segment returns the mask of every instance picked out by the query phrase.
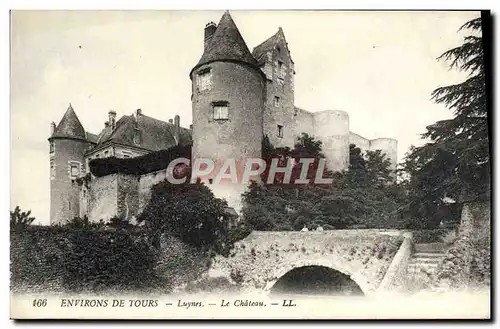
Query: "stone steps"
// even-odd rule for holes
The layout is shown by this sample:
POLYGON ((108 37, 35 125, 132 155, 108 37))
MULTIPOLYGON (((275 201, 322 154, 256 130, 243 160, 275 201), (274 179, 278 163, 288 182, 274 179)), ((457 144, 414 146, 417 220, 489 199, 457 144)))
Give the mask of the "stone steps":
POLYGON ((424 244, 414 244, 414 251, 408 265, 408 275, 416 275, 420 274, 425 275, 425 272, 429 273, 433 273, 436 269, 440 262, 444 259, 446 247, 444 243, 428 243, 424 244))

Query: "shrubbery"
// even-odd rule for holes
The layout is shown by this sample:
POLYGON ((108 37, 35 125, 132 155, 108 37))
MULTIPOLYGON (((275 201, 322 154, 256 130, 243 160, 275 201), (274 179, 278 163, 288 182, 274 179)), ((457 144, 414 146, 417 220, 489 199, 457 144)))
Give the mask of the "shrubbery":
POLYGON ((14 290, 20 287, 37 287, 48 290, 95 291, 103 291, 113 289, 125 291, 140 289, 152 289, 161 286, 154 271, 156 264, 155 256, 156 252, 143 235, 130 230, 83 228, 52 226, 34 226, 19 230, 11 230, 11 282, 14 290))
POLYGON ((491 278, 491 235, 489 223, 485 225, 464 231, 459 234, 457 239, 448 251, 443 261, 439 266, 435 275, 435 282, 436 286, 442 286, 454 288, 462 288, 466 287, 471 288, 489 286, 491 278))

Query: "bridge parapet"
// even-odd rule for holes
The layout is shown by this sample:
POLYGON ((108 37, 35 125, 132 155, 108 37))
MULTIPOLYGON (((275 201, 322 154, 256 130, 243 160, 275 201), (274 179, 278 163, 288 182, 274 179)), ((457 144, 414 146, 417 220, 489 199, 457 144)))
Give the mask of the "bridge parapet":
POLYGON ((254 231, 244 239, 235 243, 235 247, 227 258, 221 257, 216 257, 212 265, 212 273, 222 274, 233 279, 237 278, 242 286, 252 290, 269 290, 278 279, 292 269, 304 266, 322 266, 331 268, 349 276, 358 284, 365 294, 369 294, 375 291, 382 280, 407 232, 394 230, 331 230, 329 231, 308 231, 264 232, 254 231))

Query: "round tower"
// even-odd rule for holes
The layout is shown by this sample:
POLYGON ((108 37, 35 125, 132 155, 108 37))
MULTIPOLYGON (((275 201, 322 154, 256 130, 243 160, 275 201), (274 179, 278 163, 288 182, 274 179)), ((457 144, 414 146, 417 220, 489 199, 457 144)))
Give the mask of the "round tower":
POLYGON ((79 196, 80 189, 76 180, 84 171, 84 155, 88 147, 88 143, 85 131, 71 105, 71 103, 66 112, 58 125, 51 123, 51 135, 48 139, 50 148, 49 152, 50 164, 50 197, 51 201, 50 210, 50 225, 63 224, 80 215, 79 210, 79 205, 80 201, 79 196))
POLYGON ((386 154, 387 159, 389 159, 391 164, 390 169, 394 171, 396 170, 397 161, 398 161, 397 157, 397 153, 398 143, 396 139, 388 138, 378 138, 370 141, 370 150, 373 151, 380 150, 386 154))
POLYGON ((204 52, 198 64, 192 69, 190 76, 192 83, 192 110, 193 124, 192 137, 193 141, 192 156, 193 161, 198 158, 208 158, 214 161, 215 167, 212 173, 205 180, 216 196, 227 200, 229 205, 239 212, 241 205, 240 199, 246 185, 240 184, 246 158, 261 158, 261 142, 263 134, 264 82, 263 72, 258 68, 256 60, 252 56, 229 13, 225 12, 217 26, 213 23, 206 24, 205 33, 205 43, 204 52), (234 159, 237 169, 238 185, 228 179, 218 182, 214 177, 227 159, 234 159))
POLYGON ((341 171, 347 169, 349 165, 349 116, 347 112, 335 110, 328 110, 324 111, 313 113, 314 121, 314 132, 315 138, 322 141, 322 152, 325 156, 327 161, 327 168, 332 171, 341 171))

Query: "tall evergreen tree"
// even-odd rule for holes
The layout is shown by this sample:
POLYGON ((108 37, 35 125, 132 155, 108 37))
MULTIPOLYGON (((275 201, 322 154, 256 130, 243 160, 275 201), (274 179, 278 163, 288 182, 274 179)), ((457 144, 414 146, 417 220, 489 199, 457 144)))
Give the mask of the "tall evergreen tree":
POLYGON ((464 38, 463 44, 443 53, 438 59, 450 62, 450 68, 470 73, 464 82, 437 88, 432 93, 432 99, 439 104, 443 104, 453 112, 453 118, 439 121, 429 126, 423 136, 430 141, 421 147, 412 147, 403 164, 404 170, 409 174, 409 178, 405 183, 409 191, 408 211, 416 217, 423 219, 429 216, 444 204, 444 200, 450 198, 459 203, 480 199, 489 199, 490 189, 490 170, 487 98, 485 84, 486 79, 485 72, 481 18, 476 18, 464 24, 459 30, 469 30, 470 34, 464 38))

